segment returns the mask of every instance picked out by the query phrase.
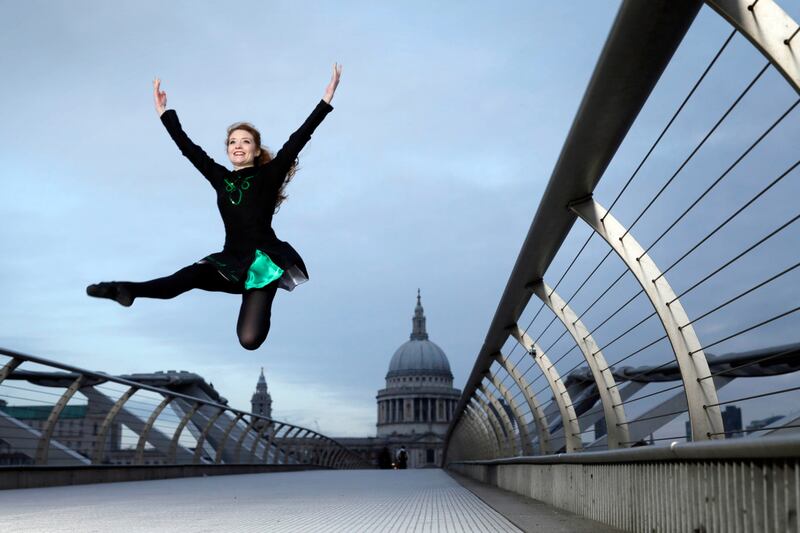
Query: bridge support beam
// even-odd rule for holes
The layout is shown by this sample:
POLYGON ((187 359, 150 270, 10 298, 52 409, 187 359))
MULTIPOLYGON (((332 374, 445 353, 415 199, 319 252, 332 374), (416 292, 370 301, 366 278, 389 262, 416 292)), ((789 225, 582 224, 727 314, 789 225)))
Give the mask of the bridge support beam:
POLYGON ((716 392, 704 352, 686 313, 671 287, 655 263, 634 238, 615 218, 598 203, 591 198, 583 202, 571 205, 571 209, 611 246, 637 280, 656 311, 669 340, 682 376, 692 430, 693 440, 707 440, 724 436, 724 430, 716 392))
POLYGON ((550 442, 551 438, 546 418, 539 402, 535 394, 531 389, 529 384, 523 375, 517 370, 516 366, 511 364, 507 356, 498 351, 494 357, 495 359, 505 370, 512 378, 521 392, 527 403, 538 431, 538 439, 539 453, 544 454, 550 453, 550 442))
POLYGON ((576 314, 560 296, 542 281, 533 284, 533 291, 536 295, 558 318, 566 328, 581 351, 594 378, 605 417, 608 437, 608 448, 626 447, 630 441, 626 417, 614 377, 599 347, 589 331, 576 314))
POLYGON ((527 424, 514 398, 508 389, 495 374, 490 374, 489 378, 494 387, 498 390, 511 410, 514 417, 519 431, 521 443, 520 444, 520 450, 523 455, 530 455, 533 453, 532 448, 532 442, 528 430, 527 424))
POLYGON ((567 452, 579 451, 582 447, 580 431, 571 398, 563 383, 557 370, 546 354, 519 326, 515 325, 511 329, 512 335, 527 351, 531 355, 545 377, 553 394, 554 402, 560 414, 564 431, 565 447, 567 452))

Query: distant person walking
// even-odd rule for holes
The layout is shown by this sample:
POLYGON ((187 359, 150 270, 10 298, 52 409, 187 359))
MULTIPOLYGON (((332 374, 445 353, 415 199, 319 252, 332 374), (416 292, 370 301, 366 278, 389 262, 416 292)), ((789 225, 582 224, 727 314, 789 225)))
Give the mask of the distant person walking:
POLYGON ((249 123, 236 123, 228 128, 226 139, 227 152, 233 171, 217 163, 201 148, 192 142, 182 128, 175 111, 167 108, 167 95, 160 88, 160 81, 157 77, 153 82, 155 109, 167 131, 182 153, 209 182, 216 192, 216 203, 225 228, 225 242, 222 251, 211 254, 169 276, 144 282, 105 282, 89 285, 86 290, 89 296, 111 299, 124 306, 130 306, 138 297, 170 299, 192 289, 241 294, 242 300, 237 323, 237 334, 240 344, 248 350, 255 350, 266 340, 270 327, 271 309, 278 287, 289 291, 309 278, 302 258, 290 244, 278 239, 272 227, 272 217, 286 197, 284 189, 295 173, 298 155, 316 128, 333 108, 330 104, 340 80, 341 66, 334 63, 332 76, 321 100, 306 120, 274 156, 261 142, 259 131, 249 123))
POLYGON ((408 454, 404 446, 401 446, 396 456, 398 468, 401 469, 407 469, 408 463, 408 454))

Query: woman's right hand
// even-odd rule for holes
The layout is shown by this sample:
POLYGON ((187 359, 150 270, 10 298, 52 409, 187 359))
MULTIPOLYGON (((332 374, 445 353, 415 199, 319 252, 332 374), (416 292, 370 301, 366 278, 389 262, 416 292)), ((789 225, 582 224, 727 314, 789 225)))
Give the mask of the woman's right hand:
POLYGON ((160 90, 160 79, 156 77, 153 82, 153 86, 154 92, 153 92, 155 108, 157 113, 158 113, 159 117, 166 111, 167 97, 166 93, 160 90))

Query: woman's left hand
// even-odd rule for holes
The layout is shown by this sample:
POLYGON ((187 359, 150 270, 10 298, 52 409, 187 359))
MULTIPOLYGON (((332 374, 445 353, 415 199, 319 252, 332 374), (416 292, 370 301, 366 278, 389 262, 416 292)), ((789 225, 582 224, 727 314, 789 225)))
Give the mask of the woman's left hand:
POLYGON ((324 95, 322 99, 327 103, 330 104, 335 92, 339 82, 342 70, 342 66, 337 63, 334 63, 333 68, 331 79, 325 91, 324 95))

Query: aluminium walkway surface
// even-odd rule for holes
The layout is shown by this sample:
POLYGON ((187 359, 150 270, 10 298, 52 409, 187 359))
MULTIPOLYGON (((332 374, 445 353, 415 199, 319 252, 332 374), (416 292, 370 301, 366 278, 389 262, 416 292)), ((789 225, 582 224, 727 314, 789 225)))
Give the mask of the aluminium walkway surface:
POLYGON ((0 491, 0 532, 145 532, 158 531, 181 532, 339 532, 515 532, 521 530, 442 470, 412 470, 400 471, 357 470, 353 471, 317 471, 237 475, 0 491))

